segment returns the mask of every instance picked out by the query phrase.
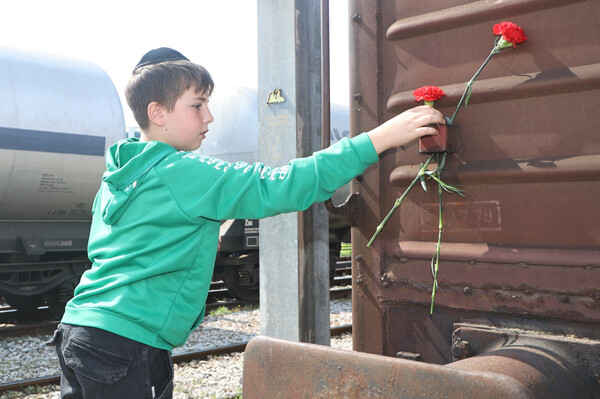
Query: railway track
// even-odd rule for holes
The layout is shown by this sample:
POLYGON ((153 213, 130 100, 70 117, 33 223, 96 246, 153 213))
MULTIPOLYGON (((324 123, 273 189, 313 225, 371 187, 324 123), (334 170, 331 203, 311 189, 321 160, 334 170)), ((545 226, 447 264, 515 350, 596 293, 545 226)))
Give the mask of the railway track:
MULTIPOLYGON (((59 322, 55 320, 50 321, 22 324, 5 324, 4 327, 0 325, 0 338, 5 337, 16 337, 26 335, 31 335, 31 336, 52 334, 59 322)), ((220 300, 208 303, 207 302, 206 309, 208 315, 212 310, 223 307, 229 309, 239 308, 248 304, 244 302, 231 299, 225 300, 220 300)), ((350 298, 351 290, 349 287, 343 287, 341 288, 335 288, 330 291, 330 299, 350 298)))
MULTIPOLYGON (((211 356, 215 356, 234 353, 244 352, 248 342, 247 341, 236 344, 228 345, 206 349, 205 350, 193 351, 176 355, 173 355, 173 363, 185 363, 187 362, 205 360, 211 356)), ((23 391, 29 387, 40 387, 52 385, 59 385, 60 381, 60 375, 51 375, 42 377, 0 384, 0 393, 10 391, 23 391)), ((331 327, 330 332, 331 336, 337 336, 346 333, 352 332, 352 325, 344 325, 337 327, 331 327)))
MULTIPOLYGON (((26 335, 36 335, 51 334, 54 330, 58 322, 55 317, 47 306, 41 306, 34 312, 29 312, 27 317, 19 317, 18 310, 3 304, 0 308, 0 337, 10 337, 26 335), (29 320, 25 322, 20 320, 29 320)), ((247 303, 233 298, 222 281, 213 281, 208 295, 206 309, 207 313, 214 309, 222 307, 230 309, 247 305, 247 303)), ((351 268, 349 260, 343 260, 337 263, 336 275, 331 281, 330 299, 350 298, 351 294, 351 268)))

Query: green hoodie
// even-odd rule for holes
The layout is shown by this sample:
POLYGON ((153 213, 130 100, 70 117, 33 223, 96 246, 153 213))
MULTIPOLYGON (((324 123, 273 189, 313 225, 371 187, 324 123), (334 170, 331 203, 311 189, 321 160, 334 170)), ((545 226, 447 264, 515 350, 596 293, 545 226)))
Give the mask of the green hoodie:
POLYGON ((378 157, 368 136, 364 134, 351 139, 345 139, 329 148, 306 158, 297 159, 280 168, 270 168, 258 163, 252 165, 242 162, 232 163, 190 152, 179 151, 162 142, 139 143, 138 139, 126 139, 112 146, 107 153, 107 168, 93 206, 93 216, 88 248, 92 267, 84 273, 72 299, 67 304, 62 323, 100 328, 157 348, 168 349, 184 344, 191 331, 197 327, 204 315, 204 308, 212 277, 219 235, 220 221, 228 219, 258 219, 286 212, 306 210, 313 203, 328 199, 333 192, 377 161, 378 157))

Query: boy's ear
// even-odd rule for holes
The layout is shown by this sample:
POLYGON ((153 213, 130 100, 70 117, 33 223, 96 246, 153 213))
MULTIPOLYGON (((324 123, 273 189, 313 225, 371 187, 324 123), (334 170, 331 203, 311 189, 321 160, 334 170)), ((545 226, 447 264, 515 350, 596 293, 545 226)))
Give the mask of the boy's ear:
POLYGON ((165 124, 163 107, 157 102, 152 102, 148 104, 147 111, 149 120, 154 124, 159 126, 163 126, 165 124))

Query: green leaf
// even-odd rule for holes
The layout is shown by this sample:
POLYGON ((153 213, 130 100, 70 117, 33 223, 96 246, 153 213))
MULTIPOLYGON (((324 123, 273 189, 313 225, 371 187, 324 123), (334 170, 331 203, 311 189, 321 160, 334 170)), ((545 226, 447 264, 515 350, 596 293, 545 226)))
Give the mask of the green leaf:
POLYGON ((439 164, 436 170, 439 171, 440 171, 444 168, 445 164, 446 158, 447 153, 445 151, 442 158, 442 160, 439 164))
POLYGON ((453 186, 445 184, 441 184, 441 186, 446 192, 450 193, 454 193, 459 195, 463 197, 465 197, 464 192, 461 190, 453 186))
POLYGON ((420 176, 420 180, 421 186, 426 193, 427 193, 427 187, 424 175, 420 176))

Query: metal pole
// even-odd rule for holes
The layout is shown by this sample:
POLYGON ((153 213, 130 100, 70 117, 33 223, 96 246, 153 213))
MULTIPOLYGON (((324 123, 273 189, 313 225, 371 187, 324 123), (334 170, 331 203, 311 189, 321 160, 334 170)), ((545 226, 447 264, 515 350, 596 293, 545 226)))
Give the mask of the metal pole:
POLYGON ((329 0, 321 0, 321 57, 322 61, 321 66, 322 92, 321 98, 322 116, 322 148, 326 148, 330 146, 331 120, 330 93, 330 42, 329 19, 329 0))
MULTIPOLYGON (((299 267, 300 317, 300 341, 328 345, 330 344, 329 326, 329 253, 328 214, 323 203, 317 203, 304 212, 299 213, 299 267)), ((308 156, 322 148, 323 115, 322 104, 322 33, 321 0, 296 0, 296 55, 296 81, 298 128, 298 157, 308 156)))

